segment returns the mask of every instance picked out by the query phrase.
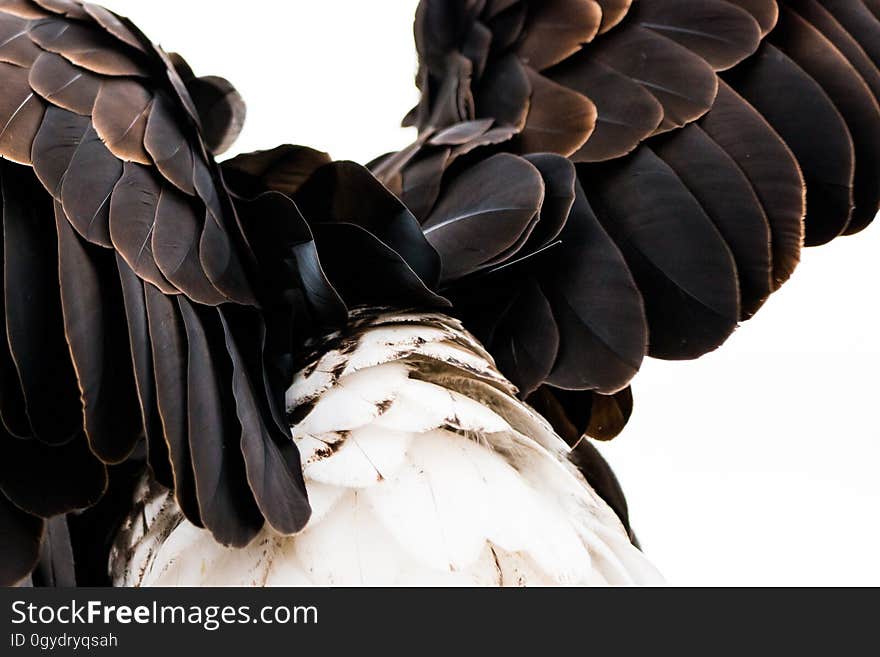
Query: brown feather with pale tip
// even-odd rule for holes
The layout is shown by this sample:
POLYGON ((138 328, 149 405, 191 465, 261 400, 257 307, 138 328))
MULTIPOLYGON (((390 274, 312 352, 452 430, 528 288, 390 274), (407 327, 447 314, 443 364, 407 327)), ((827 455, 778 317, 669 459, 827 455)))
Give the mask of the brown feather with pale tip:
POLYGON ((162 192, 159 184, 149 169, 133 163, 126 163, 121 177, 113 189, 111 196, 109 225, 111 240, 118 253, 141 280, 152 284, 167 294, 177 294, 178 290, 163 276, 157 264, 153 250, 153 239, 157 218, 156 208, 159 204, 159 196, 162 192))
POLYGON ((716 71, 729 69, 756 52, 761 40, 761 28, 751 15, 745 11, 722 0, 655 0, 651 2, 637 2, 631 13, 631 20, 683 46, 698 55, 716 71))
POLYGON ((20 164, 31 164, 31 149, 34 137, 45 113, 45 105, 28 83, 28 69, 11 64, 0 62, 0 77, 3 81, 3 92, 0 96, 0 155, 20 164))
POLYGON ((595 105, 586 97, 552 81, 527 67, 526 71, 530 83, 531 91, 528 116, 519 137, 520 147, 524 152, 550 152, 568 156, 580 149, 587 141, 594 130, 597 114, 595 105))
POLYGON ((29 75, 29 83, 32 89, 51 104, 85 116, 91 116, 101 85, 101 78, 75 66, 62 57, 49 52, 42 52, 32 64, 29 75))
POLYGON ((30 28, 30 35, 33 41, 43 49, 60 55, 72 63, 95 73, 110 76, 148 77, 149 73, 139 53, 133 51, 127 52, 115 47, 110 38, 103 32, 95 29, 84 23, 57 18, 46 18, 33 23, 30 28))
POLYGON ((152 161, 144 146, 144 140, 147 124, 153 101, 153 95, 139 82, 128 80, 123 81, 107 80, 103 82, 96 98, 92 116, 95 129, 104 143, 115 156, 125 161, 135 162, 146 165, 151 165, 152 161))
POLYGON ((822 87, 789 57, 769 43, 765 43, 757 55, 725 77, 727 82, 755 107, 787 144, 797 159, 806 183, 807 205, 805 224, 805 245, 812 246, 823 244, 837 237, 846 229, 852 212, 855 157, 853 141, 845 121, 822 87))
POLYGON ((540 71, 562 61, 579 50, 583 44, 592 41, 599 31, 602 18, 602 11, 598 4, 592 0, 546 0, 532 5, 527 28, 518 47, 519 53, 524 62, 536 71, 540 71))
POLYGON ((779 8, 777 0, 724 0, 729 4, 737 6, 752 15, 761 28, 762 32, 762 36, 765 36, 776 27, 776 22, 778 18, 779 8))
POLYGON ((621 22, 626 16, 634 0, 595 0, 600 7, 602 12, 602 23, 599 31, 603 33, 610 30, 621 22))
POLYGON ((0 15, 0 61, 23 67, 29 67, 43 51, 34 44, 28 35, 28 21, 15 15, 5 13, 0 15))

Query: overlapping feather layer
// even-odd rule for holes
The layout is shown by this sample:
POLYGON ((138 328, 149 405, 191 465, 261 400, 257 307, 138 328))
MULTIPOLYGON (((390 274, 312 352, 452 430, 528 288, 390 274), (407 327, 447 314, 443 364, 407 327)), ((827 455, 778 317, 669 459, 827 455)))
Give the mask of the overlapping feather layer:
POLYGON ((286 396, 293 437, 303 456, 306 485, 314 512, 303 533, 287 538, 267 530, 243 550, 225 549, 188 521, 165 491, 145 482, 138 504, 119 536, 112 563, 114 581, 121 585, 523 585, 658 583, 658 574, 630 542, 619 520, 568 460, 569 449, 542 418, 515 397, 513 386, 497 372, 488 353, 455 321, 441 314, 357 312, 348 329, 323 342, 315 359, 297 375, 286 396))
POLYGON ((630 391, 621 392, 646 355, 668 359, 692 359, 719 347, 795 271, 802 244, 815 245, 864 229, 880 208, 880 25, 876 3, 859 0, 549 0, 422 0, 415 24, 422 101, 404 122, 419 127, 419 138, 411 147, 373 162, 375 173, 412 208, 442 259, 446 293, 522 392, 561 405, 595 436, 610 437, 625 424, 630 391))

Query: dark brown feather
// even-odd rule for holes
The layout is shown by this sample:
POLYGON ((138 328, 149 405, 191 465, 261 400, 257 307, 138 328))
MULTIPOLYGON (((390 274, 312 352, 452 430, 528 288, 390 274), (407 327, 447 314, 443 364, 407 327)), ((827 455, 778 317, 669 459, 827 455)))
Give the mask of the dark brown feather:
POLYGON ((444 308, 450 306, 449 301, 428 287, 402 256, 366 229, 356 224, 337 222, 313 224, 313 229, 324 272, 341 298, 352 305, 406 307, 444 308), (362 268, 353 268, 349 265, 355 261, 365 262, 366 266, 362 268))
POLYGON ((329 164, 320 168, 300 187, 294 198, 306 218, 313 222, 330 223, 349 223, 357 225, 367 230, 396 252, 429 287, 434 287, 440 280, 440 258, 429 243, 411 212, 364 167, 355 163, 342 161, 329 164))
POLYGON ((0 436, 0 496, 4 495, 22 510, 40 517, 48 518, 94 505, 103 495, 107 486, 107 469, 91 452, 82 432, 64 446, 47 446, 35 440, 21 440, 7 436, 0 436), (39 481, 39 486, 34 486, 35 481, 39 481))
POLYGON ((576 198, 576 171, 574 165, 564 157, 548 153, 525 155, 524 158, 538 170, 543 180, 545 192, 539 212, 538 221, 524 248, 524 253, 542 248, 558 238, 568 219, 576 198))
POLYGON ((514 45, 523 33, 528 18, 529 2, 489 2, 484 13, 485 22, 492 32, 492 48, 498 52, 506 50, 514 45))
POLYGON ((95 73, 111 76, 124 76, 147 77, 149 74, 139 53, 135 51, 126 52, 121 48, 114 46, 113 42, 103 31, 95 29, 85 23, 70 21, 56 16, 36 21, 31 25, 30 34, 33 41, 43 49, 61 55, 72 63, 95 73))
POLYGON ((84 410, 84 425, 92 451, 106 463, 119 463, 129 456, 143 432, 124 315, 122 295, 114 257, 109 253, 83 242, 64 215, 62 208, 56 203, 56 226, 58 233, 60 287, 66 334, 80 387, 84 410))
POLYGON ((115 14, 101 6, 90 3, 84 3, 83 8, 86 13, 108 33, 114 36, 121 42, 133 48, 146 54, 146 49, 143 44, 142 37, 133 27, 127 19, 121 18, 115 14))
POLYGON ((810 24, 790 9, 783 7, 778 27, 770 36, 770 41, 790 57, 822 87, 844 119, 852 137, 855 159, 852 220, 859 226, 865 226, 873 220, 880 208, 880 107, 863 78, 836 47, 810 24))
POLYGON ((216 305, 226 301, 207 277, 199 257, 199 241, 204 221, 203 217, 199 216, 193 202, 173 188, 162 188, 156 206, 152 238, 152 249, 159 270, 170 283, 196 302, 208 305, 216 305))
MULTIPOLYGON (((5 322, 0 322, 0 377, 0 422, 7 433, 19 439, 31 439, 32 428, 25 412, 25 403, 16 367, 9 352, 5 326, 5 322)), ((5 318, 5 309, 3 305, 2 295, 0 295, 0 310, 5 318)))
POLYGON ((0 16, 0 61, 24 67, 30 66, 42 51, 32 42, 28 35, 28 21, 17 16, 3 12, 0 16))
POLYGON ((568 156, 580 149, 589 138, 595 127, 597 115, 596 106, 586 97, 545 77, 528 67, 526 71, 532 92, 529 101, 529 109, 525 124, 519 138, 519 146, 523 152, 550 152, 568 156))
MULTIPOLYGON (((6 329, 5 294, 0 294, 0 421, 7 433, 15 437, 23 439, 32 438, 32 429, 25 411, 25 404, 17 369, 9 350, 9 344, 6 329)), ((5 289, 4 272, 4 267, 0 267, 0 289, 5 289)), ((3 244, 3 231, 0 229, 0 244, 3 244)), ((4 164, 0 169, 0 176, 3 168, 10 165, 4 164)), ((6 246, 1 246, 0 253, 4 250, 6 246)))
POLYGON ((187 88, 197 109, 201 121, 202 133, 207 148, 215 155, 222 154, 229 149, 241 133, 246 117, 246 106, 242 97, 231 83, 225 79, 215 76, 207 76, 193 79, 187 83, 187 88))
POLYGON ((809 246, 823 244, 840 235, 848 225, 853 205, 853 186, 855 159, 852 137, 842 116, 819 84, 787 56, 771 45, 765 43, 760 52, 742 66, 728 74, 727 81, 752 105, 757 109, 785 141, 796 157, 803 172, 807 190, 807 206, 805 243, 809 246))
POLYGON ((295 534, 304 528, 311 514, 306 494, 299 454, 286 429, 269 420, 273 417, 266 401, 267 384, 260 348, 265 344, 265 329, 260 318, 250 310, 238 312, 223 309, 219 311, 228 350, 233 366, 232 385, 237 416, 241 427, 240 441, 250 487, 257 505, 269 525, 276 531, 283 534, 295 534))
POLYGON ((61 185, 79 146, 91 128, 89 118, 54 106, 49 106, 34 140, 32 151, 34 173, 49 193, 56 199, 61 198, 61 185))
POLYGON ((521 246, 533 228, 544 197, 544 185, 540 174, 536 168, 522 158, 506 154, 498 154, 465 171, 450 183, 441 199, 423 225, 427 239, 440 254, 443 265, 443 279, 448 282, 477 271, 517 245, 521 246), (517 185, 510 185, 510 180, 517 180, 517 185))
POLYGON ((150 165, 152 161, 144 146, 144 139, 153 101, 153 94, 140 83, 132 80, 104 80, 96 98, 92 117, 95 130, 112 153, 120 159, 150 165))
POLYGON ((620 434, 628 422, 633 412, 633 396, 631 386, 611 395, 604 395, 589 391, 570 391, 544 386, 527 400, 541 411, 552 423, 557 432, 573 447, 585 441, 585 436, 604 441, 613 439, 620 434))
POLYGON ((759 199, 770 226, 773 257, 773 290, 778 289, 791 275, 799 262, 804 230, 803 219, 805 210, 804 183, 797 161, 788 147, 757 111, 724 83, 719 86, 718 98, 713 108, 698 125, 731 156, 749 180, 759 199))
POLYGON ((184 327, 176 301, 147 283, 144 288, 155 384, 156 400, 170 461, 174 483, 174 495, 186 518, 199 527, 203 526, 200 515, 188 436, 187 385, 187 341, 184 327))
POLYGON ((597 218, 580 184, 576 182, 576 199, 567 224, 560 237, 561 247, 548 251, 543 257, 548 260, 539 276, 542 289, 553 310, 560 337, 559 349, 554 367, 546 381, 558 387, 576 389, 594 389, 606 392, 614 392, 625 386, 638 370, 647 351, 648 329, 642 297, 627 262, 597 218))
POLYGON ((156 94, 148 119, 144 135, 144 148, 164 177, 186 195, 195 195, 193 176, 194 162, 199 155, 195 151, 190 140, 184 134, 176 118, 172 103, 165 94, 156 94))
POLYGON ((111 246, 109 223, 111 194, 123 172, 123 164, 108 150, 94 130, 89 128, 75 149, 61 186, 60 201, 67 219, 82 237, 91 243, 106 247, 111 246))
POLYGON ((400 196, 416 217, 422 220, 426 219, 432 210, 439 196, 444 171, 449 161, 451 153, 451 149, 438 149, 433 153, 429 154, 408 166, 402 176, 400 196))
POLYGON ((621 249, 644 299, 649 328, 649 355, 667 359, 693 359, 720 346, 736 328, 740 316, 739 294, 735 264, 729 249, 703 209, 674 172, 649 149, 642 147, 623 162, 585 167, 580 176, 590 202, 605 228, 621 249))
POLYGON ((876 66, 880 67, 880 21, 864 4, 861 0, 822 0, 822 4, 834 17, 858 42, 876 66))
POLYGON ((68 218, 81 236, 93 244, 110 247, 109 221, 111 192, 122 174, 122 163, 109 152, 93 129, 88 119, 59 108, 49 107, 35 140, 33 151, 35 172, 47 190, 61 202, 68 218))
POLYGON ((671 167, 693 195, 719 231, 730 248, 736 262, 740 289, 743 319, 747 319, 756 312, 773 291, 772 275, 773 269, 770 228, 767 218, 751 185, 734 160, 697 125, 691 125, 653 144, 654 151, 671 167))
POLYGON ((778 4, 777 0, 724 0, 729 4, 737 6, 751 14, 761 28, 762 32, 762 36, 765 36, 775 27, 778 16, 778 4))
POLYGON ((41 99, 35 94, 28 83, 28 70, 11 64, 0 62, 0 80, 3 80, 3 92, 0 96, 0 155, 17 163, 29 165, 31 161, 31 149, 35 135, 40 126, 45 110, 45 106, 41 99))
POLYGON ((232 396, 232 366, 229 361, 216 309, 197 309, 185 298, 178 296, 177 300, 186 331, 188 347, 187 402, 188 434, 201 520, 217 541, 226 546, 244 547, 256 536, 264 523, 249 486, 241 453, 241 427, 235 417, 235 401, 232 396))
POLYGON ((487 346, 493 354, 501 371, 510 373, 510 377, 522 396, 530 394, 549 376, 557 357, 560 339, 552 309, 536 281, 529 279, 516 291, 514 300, 505 314, 501 315, 491 341, 487 346), (527 315, 531 321, 525 322, 520 320, 527 315))
POLYGON ((696 54, 656 33, 641 27, 633 25, 611 32, 596 44, 593 56, 600 62, 637 81, 662 104, 664 112, 664 118, 658 131, 667 131, 684 125, 699 118, 711 108, 717 92, 717 78, 711 67, 696 54))
POLYGON ((589 98, 596 105, 597 113, 594 131, 584 145, 570 157, 576 162, 595 162, 621 157, 631 151, 658 128, 663 118, 663 108, 659 101, 641 85, 593 58, 589 51, 586 50, 545 73, 553 80, 589 98))
POLYGON ((239 253, 252 260, 253 256, 240 227, 216 167, 197 157, 194 161, 194 184, 197 196, 206 207, 199 244, 199 260, 208 279, 217 291, 228 300, 243 305, 256 305, 256 300, 239 253), (219 194, 222 188, 224 195, 219 194))
POLYGON ((260 262, 263 286, 268 302, 273 305, 290 303, 290 298, 301 294, 317 326, 330 331, 345 325, 348 319, 348 309, 324 272, 311 230, 293 200, 279 192, 271 191, 262 194, 252 201, 243 202, 238 205, 250 241, 260 262))
POLYGON ((81 3, 73 0, 31 0, 37 5, 45 9, 50 12, 68 17, 82 20, 88 17, 81 3))
POLYGON ((32 435, 42 443, 56 445, 68 443, 82 432, 82 411, 76 379, 65 337, 58 283, 58 250, 52 204, 28 169, 5 163, 2 168, 3 218, 3 255, 6 335, 10 352, 15 364, 32 435))
POLYGON ((3 12, 22 18, 30 20, 34 19, 45 18, 49 13, 38 4, 36 4, 30 0, 0 0, 0 6, 3 12))
POLYGON ((29 76, 29 83, 33 90, 49 103, 84 116, 91 116, 101 84, 101 78, 85 70, 76 67, 60 56, 49 52, 42 52, 32 65, 29 76))
POLYGON ((0 586, 14 586, 27 577, 39 561, 40 549, 44 531, 44 521, 25 513, 16 508, 4 495, 0 494, 0 586))
POLYGON ((528 26, 524 36, 518 46, 518 53, 525 63, 535 70, 539 71, 558 63, 579 50, 581 45, 592 40, 599 31, 602 15, 600 7, 591 0, 544 0, 531 3, 528 26))
POLYGON ((761 38, 761 29, 753 17, 747 12, 722 0, 653 0, 648 2, 637 2, 631 12, 631 19, 643 27, 651 30, 685 47, 698 55, 716 70, 727 70, 754 53, 758 48, 761 38))
POLYGON ((175 294, 179 291, 167 281, 159 269, 153 250, 153 237, 157 219, 157 209, 162 191, 151 170, 133 163, 125 163, 123 174, 113 189, 110 204, 109 226, 111 241, 118 253, 139 278, 154 285, 167 294, 175 294))
POLYGON ((77 586, 76 567, 70 533, 66 516, 58 516, 47 521, 45 534, 41 548, 40 561, 32 576, 36 587, 60 588, 69 588, 77 586))
POLYGON ((880 102, 880 71, 868 56, 860 43, 837 21, 835 17, 816 0, 786 0, 786 7, 794 11, 803 18, 808 21, 826 37, 846 57, 849 62, 858 72, 871 89, 876 99, 880 102))
POLYGON ((328 154, 307 147, 286 145, 270 150, 240 155, 223 163, 224 173, 234 188, 242 190, 250 196, 256 196, 266 190, 276 191, 289 195, 295 194, 302 185, 316 170, 332 161, 328 154))
POLYGON ((595 0, 602 10, 602 22, 600 32, 604 33, 613 28, 624 19, 631 6, 633 0, 595 0))
MULTIPOLYGON (((512 125, 520 128, 525 125, 532 89, 526 68, 515 55, 510 54, 501 58, 489 67, 482 78, 474 100, 476 105, 476 117, 481 118, 491 118, 500 124, 512 125)), ((469 116, 465 116, 458 120, 473 118, 469 116)), ((458 121, 452 121, 444 125, 449 125, 458 121)))
POLYGON ((133 360, 132 364, 147 446, 147 461, 154 477, 160 484, 173 489, 174 482, 168 448, 165 438, 156 396, 156 382, 153 365, 144 283, 118 253, 115 261, 119 272, 129 336, 129 344, 133 360))

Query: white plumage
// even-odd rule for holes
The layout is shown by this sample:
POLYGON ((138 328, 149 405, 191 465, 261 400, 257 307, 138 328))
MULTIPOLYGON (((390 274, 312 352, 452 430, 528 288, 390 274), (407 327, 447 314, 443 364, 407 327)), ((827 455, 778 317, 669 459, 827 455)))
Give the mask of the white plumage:
POLYGON ((332 336, 320 345, 320 355, 297 375, 287 394, 288 413, 299 420, 290 429, 301 454, 313 515, 305 530, 296 536, 279 536, 267 528, 245 550, 227 549, 184 519, 171 495, 150 481, 143 484, 137 506, 120 533, 111 558, 111 571, 116 585, 498 585, 653 584, 661 581, 655 570, 629 540, 619 520, 567 459, 569 449, 544 419, 515 397, 515 389, 496 369, 489 355, 456 321, 442 315, 359 312, 345 333, 332 336))

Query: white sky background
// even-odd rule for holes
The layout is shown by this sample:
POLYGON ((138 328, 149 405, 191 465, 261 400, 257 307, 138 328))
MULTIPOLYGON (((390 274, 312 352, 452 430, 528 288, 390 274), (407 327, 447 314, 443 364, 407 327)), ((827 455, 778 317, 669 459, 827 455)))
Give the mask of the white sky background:
MULTIPOLYGON (((880 365, 880 346, 876 338, 880 316, 880 226, 807 253, 794 278, 718 352, 696 362, 672 363, 649 361, 635 381, 636 411, 626 433, 603 449, 624 484, 635 526, 647 553, 673 584, 704 585, 880 584, 877 544, 880 539, 880 428, 876 378, 880 365)), ((328 150, 335 158, 365 161, 411 142, 413 134, 398 127, 400 119, 416 100, 411 24, 417 0, 291 0, 150 0, 103 0, 112 9, 131 18, 154 40, 185 55, 197 73, 225 75, 243 94, 250 108, 247 125, 232 154, 291 142, 328 150)))

